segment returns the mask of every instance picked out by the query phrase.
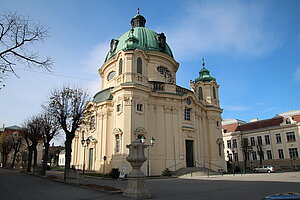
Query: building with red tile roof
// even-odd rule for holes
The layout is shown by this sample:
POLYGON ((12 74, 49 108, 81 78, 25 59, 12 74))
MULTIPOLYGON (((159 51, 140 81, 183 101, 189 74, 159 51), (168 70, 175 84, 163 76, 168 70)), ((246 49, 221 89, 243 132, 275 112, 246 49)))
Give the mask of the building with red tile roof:
POLYGON ((276 115, 272 118, 263 120, 254 119, 247 123, 245 121, 234 119, 229 119, 223 120, 222 124, 224 145, 224 150, 226 157, 227 165, 228 169, 239 168, 245 168, 245 158, 246 160, 246 168, 251 170, 254 167, 262 164, 267 165, 272 165, 281 170, 292 169, 300 169, 300 161, 299 157, 300 143, 300 110, 295 110, 282 113, 276 115))

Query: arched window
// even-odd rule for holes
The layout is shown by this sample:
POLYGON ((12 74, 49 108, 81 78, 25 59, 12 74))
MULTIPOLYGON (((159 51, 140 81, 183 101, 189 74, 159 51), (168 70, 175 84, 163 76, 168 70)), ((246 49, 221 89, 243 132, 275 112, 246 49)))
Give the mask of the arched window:
POLYGON ((199 87, 198 89, 198 93, 199 97, 198 97, 200 100, 203 99, 203 94, 202 87, 199 87))
POLYGON ((213 87, 213 98, 216 99, 216 90, 214 86, 213 87))
POLYGON ((122 73, 123 64, 122 57, 119 61, 119 75, 123 74, 122 73))
POLYGON ((142 60, 139 56, 137 59, 137 73, 142 74, 142 60))

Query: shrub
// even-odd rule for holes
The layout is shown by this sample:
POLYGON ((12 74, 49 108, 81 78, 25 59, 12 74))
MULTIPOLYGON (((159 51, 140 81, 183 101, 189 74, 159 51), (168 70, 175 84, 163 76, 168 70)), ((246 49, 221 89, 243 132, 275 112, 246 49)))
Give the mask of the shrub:
POLYGON ((167 168, 166 169, 162 171, 162 176, 172 176, 172 172, 167 168))
POLYGON ((116 179, 119 177, 120 172, 118 168, 112 168, 110 172, 109 171, 109 175, 113 178, 116 179))
POLYGON ((52 169, 51 168, 48 164, 46 167, 47 172, 48 171, 52 169))

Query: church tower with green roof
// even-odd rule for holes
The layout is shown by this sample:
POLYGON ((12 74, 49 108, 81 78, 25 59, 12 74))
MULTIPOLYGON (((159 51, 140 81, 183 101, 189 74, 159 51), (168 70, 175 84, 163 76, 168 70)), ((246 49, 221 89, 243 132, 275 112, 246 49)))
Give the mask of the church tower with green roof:
POLYGON ((219 86, 217 83, 215 78, 210 75, 210 71, 209 70, 205 68, 205 63, 203 58, 202 61, 202 66, 203 66, 199 73, 199 77, 190 83, 192 89, 200 101, 207 105, 208 106, 212 106, 219 107, 219 99, 218 90, 219 86))

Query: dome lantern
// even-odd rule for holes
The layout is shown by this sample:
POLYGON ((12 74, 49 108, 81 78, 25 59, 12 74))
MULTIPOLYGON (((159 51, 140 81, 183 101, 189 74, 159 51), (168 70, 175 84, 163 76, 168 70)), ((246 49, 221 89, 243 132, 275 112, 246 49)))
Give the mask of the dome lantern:
POLYGON ((210 71, 205 68, 205 63, 203 58, 202 60, 202 64, 203 68, 201 69, 199 73, 199 77, 195 79, 195 82, 202 81, 202 82, 206 82, 215 81, 216 79, 214 77, 210 76, 210 71))
POLYGON ((131 23, 132 28, 139 27, 145 27, 146 19, 141 15, 140 14, 140 10, 138 7, 138 10, 137 15, 133 17, 130 23, 131 23))

